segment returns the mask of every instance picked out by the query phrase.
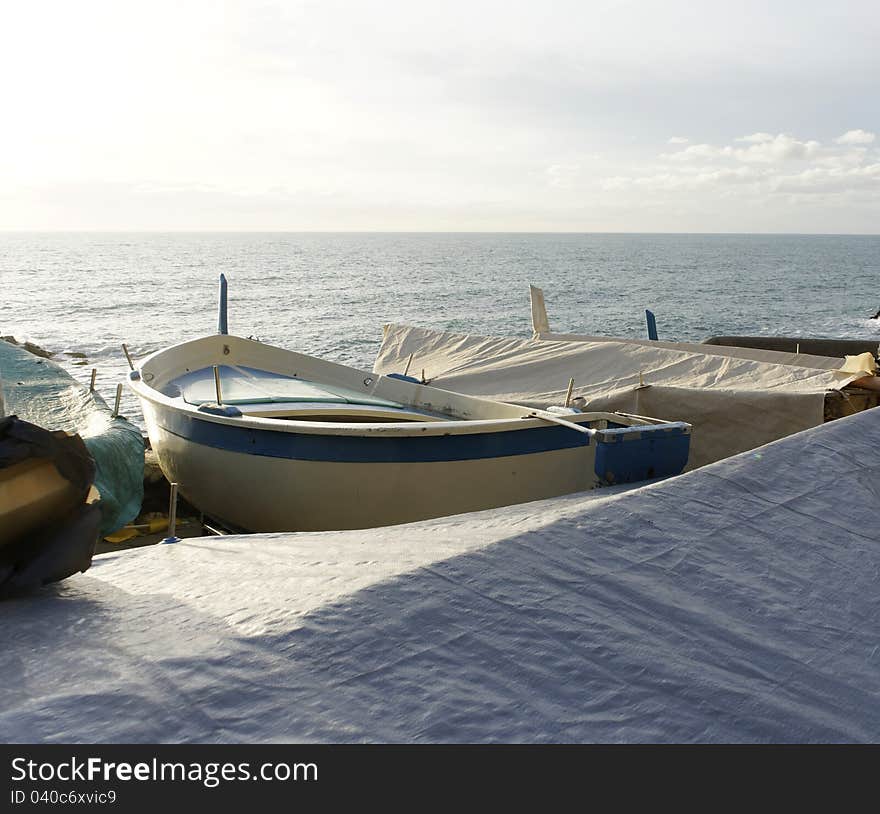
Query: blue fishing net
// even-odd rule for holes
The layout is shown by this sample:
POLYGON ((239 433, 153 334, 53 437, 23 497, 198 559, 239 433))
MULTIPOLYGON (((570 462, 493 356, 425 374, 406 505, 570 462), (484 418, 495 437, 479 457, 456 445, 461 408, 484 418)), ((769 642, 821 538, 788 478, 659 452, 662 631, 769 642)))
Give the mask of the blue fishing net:
POLYGON ((101 535, 109 534, 133 520, 139 513, 143 497, 144 444, 141 434, 137 427, 121 417, 113 418, 109 407, 100 396, 77 382, 58 365, 48 359, 39 358, 21 347, 0 340, 0 371, 5 403, 5 412, 49 430, 63 430, 80 435, 96 465, 95 486, 100 493, 101 535))

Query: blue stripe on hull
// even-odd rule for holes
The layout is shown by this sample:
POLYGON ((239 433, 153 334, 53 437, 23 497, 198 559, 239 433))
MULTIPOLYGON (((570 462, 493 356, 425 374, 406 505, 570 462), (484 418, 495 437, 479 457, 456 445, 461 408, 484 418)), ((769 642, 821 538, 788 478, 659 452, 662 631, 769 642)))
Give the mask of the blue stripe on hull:
POLYGON ((166 411, 159 422, 166 431, 195 443, 223 450, 261 456, 311 461, 370 463, 437 462, 482 459, 532 454, 588 446, 590 437, 563 427, 541 427, 524 430, 441 436, 376 437, 302 434, 267 430, 203 421, 178 412, 166 411))

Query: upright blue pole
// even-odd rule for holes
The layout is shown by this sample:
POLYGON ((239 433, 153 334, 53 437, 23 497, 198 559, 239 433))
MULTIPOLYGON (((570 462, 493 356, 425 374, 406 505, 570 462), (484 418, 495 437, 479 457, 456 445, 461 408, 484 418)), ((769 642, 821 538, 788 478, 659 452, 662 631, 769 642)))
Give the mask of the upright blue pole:
POLYGON ((219 334, 228 334, 227 313, 227 281, 224 274, 221 273, 219 280, 219 303, 218 330, 219 334))
POLYGON ((652 311, 646 309, 645 313, 647 326, 648 340, 658 341, 658 336, 655 316, 652 311))

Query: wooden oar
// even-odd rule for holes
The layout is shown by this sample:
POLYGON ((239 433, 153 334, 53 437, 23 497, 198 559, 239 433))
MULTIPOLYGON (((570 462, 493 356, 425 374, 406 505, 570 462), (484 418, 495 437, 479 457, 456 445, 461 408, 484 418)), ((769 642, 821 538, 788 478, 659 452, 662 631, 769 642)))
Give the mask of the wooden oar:
POLYGON ((550 414, 532 412, 527 417, 532 417, 544 420, 551 423, 566 427, 587 435, 592 435, 595 431, 587 427, 585 427, 550 414))

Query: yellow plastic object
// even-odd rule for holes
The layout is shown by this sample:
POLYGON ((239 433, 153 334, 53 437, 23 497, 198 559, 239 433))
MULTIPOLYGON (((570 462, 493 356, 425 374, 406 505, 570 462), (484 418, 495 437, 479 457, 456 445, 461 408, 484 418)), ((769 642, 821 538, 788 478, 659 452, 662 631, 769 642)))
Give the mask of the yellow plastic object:
POLYGON ((853 356, 845 356, 844 365, 839 369, 843 372, 853 374, 861 373, 867 376, 876 374, 877 370, 877 365, 874 357, 869 351, 861 354, 853 356))
POLYGON ((155 533, 165 531, 168 527, 169 522, 167 517, 160 516, 155 518, 150 519, 148 523, 126 526, 103 538, 107 542, 116 544, 128 541, 139 535, 155 533))
POLYGON ((138 536, 138 531, 130 526, 126 526, 104 537, 105 542, 117 544, 125 542, 137 536, 138 536))

